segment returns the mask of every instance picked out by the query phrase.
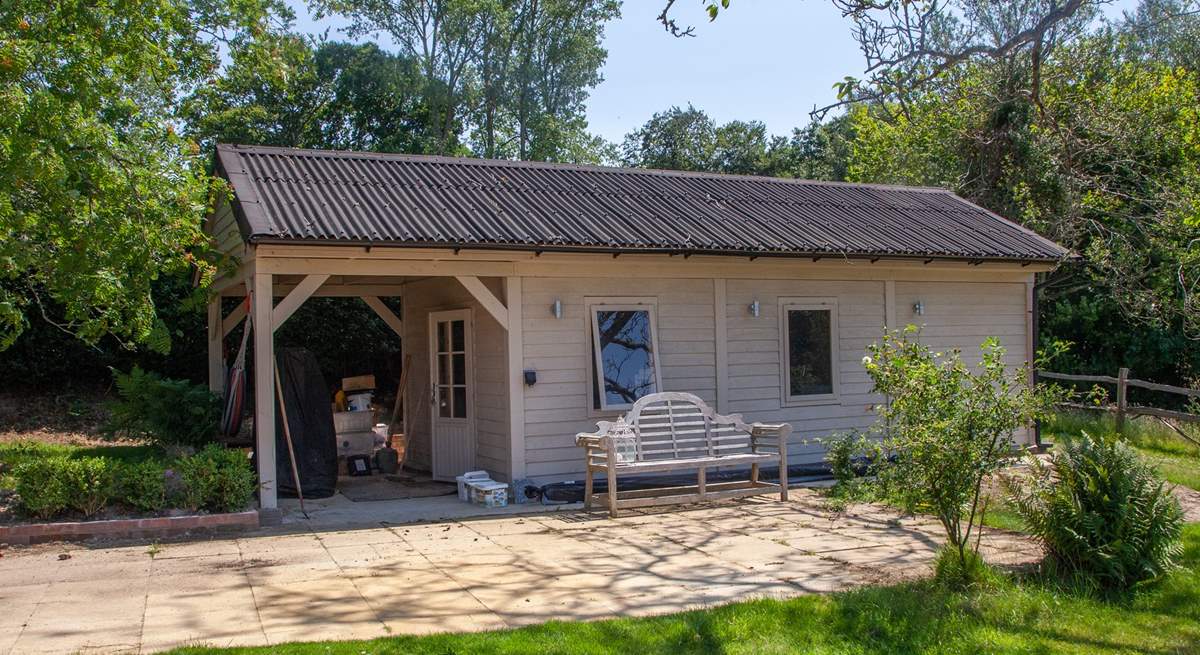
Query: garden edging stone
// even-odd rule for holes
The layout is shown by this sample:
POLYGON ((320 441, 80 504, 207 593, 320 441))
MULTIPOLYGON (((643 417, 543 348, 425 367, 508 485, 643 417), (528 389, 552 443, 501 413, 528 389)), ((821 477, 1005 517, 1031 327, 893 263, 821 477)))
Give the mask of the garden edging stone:
POLYGON ((81 540, 95 537, 124 538, 168 537, 199 530, 228 529, 254 529, 260 527, 259 514, 255 509, 242 512, 90 521, 37 523, 0 526, 0 544, 23 545, 64 540, 81 540))

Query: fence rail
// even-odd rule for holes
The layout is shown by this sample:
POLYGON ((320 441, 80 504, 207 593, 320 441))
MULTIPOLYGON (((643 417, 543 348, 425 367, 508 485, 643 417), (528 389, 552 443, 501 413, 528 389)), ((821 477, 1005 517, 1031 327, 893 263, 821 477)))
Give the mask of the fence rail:
POLYGON ((1196 414, 1145 406, 1127 404, 1127 391, 1129 387, 1135 387, 1196 398, 1200 398, 1200 390, 1163 384, 1129 378, 1129 368, 1121 368, 1116 377, 1101 375, 1083 375, 1041 371, 1035 372, 1038 378, 1076 382, 1089 382, 1116 385, 1116 404, 1100 405, 1090 405, 1082 403, 1063 403, 1059 406, 1067 408, 1111 412, 1115 413, 1118 432, 1123 432, 1127 416, 1148 416, 1157 418, 1188 440, 1196 443, 1196 439, 1183 431, 1177 426, 1170 423, 1167 419, 1183 422, 1200 422, 1200 414, 1196 414))

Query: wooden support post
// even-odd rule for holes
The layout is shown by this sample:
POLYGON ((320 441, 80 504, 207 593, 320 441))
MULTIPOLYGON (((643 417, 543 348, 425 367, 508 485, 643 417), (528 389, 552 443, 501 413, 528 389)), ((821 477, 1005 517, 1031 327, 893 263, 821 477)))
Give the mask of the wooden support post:
POLYGON ((706 467, 700 466, 697 473, 697 488, 700 501, 704 501, 706 494, 706 467))
MULTIPOLYGON (((523 302, 522 281, 521 277, 506 277, 504 281, 507 316, 507 353, 508 373, 510 481, 515 482, 526 477, 525 422, 524 346, 523 337, 523 302)), ((514 493, 522 492, 514 489, 514 493)))
POLYGON ((272 324, 273 299, 272 294, 272 274, 256 272, 252 277, 252 288, 254 356, 254 381, 255 401, 254 424, 256 437, 255 452, 259 477, 259 490, 260 508, 270 511, 277 508, 275 429, 274 364, 274 348, 272 324))
POLYGON ((728 413, 730 405, 728 351, 727 306, 727 283, 724 278, 714 279, 714 320, 716 383, 717 387, 717 411, 721 413, 728 413))
POLYGON ((221 311, 221 299, 218 295, 209 300, 207 309, 208 363, 208 381, 210 390, 218 395, 224 392, 225 374, 223 355, 223 329, 221 311))
POLYGON ((885 308, 884 325, 885 329, 890 331, 900 329, 896 314, 896 297, 895 280, 888 280, 884 281, 884 304, 885 308))
POLYGON ((1117 380, 1117 390, 1116 429, 1119 434, 1124 434, 1125 430, 1127 407, 1127 383, 1129 372, 1129 368, 1120 368, 1117 380))

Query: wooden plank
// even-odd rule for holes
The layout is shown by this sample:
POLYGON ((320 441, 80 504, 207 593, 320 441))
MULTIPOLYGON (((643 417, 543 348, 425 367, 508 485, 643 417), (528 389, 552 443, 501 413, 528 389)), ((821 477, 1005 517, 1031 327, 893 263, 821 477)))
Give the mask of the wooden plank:
POLYGON ((221 299, 218 295, 209 299, 207 310, 207 332, 208 380, 210 392, 220 395, 223 391, 225 379, 223 344, 223 338, 221 310, 221 299))
POLYGON ((459 275, 455 277, 497 322, 503 328, 507 330, 509 326, 509 311, 504 305, 479 278, 473 275, 459 275))
POLYGON ((1126 419, 1127 397, 1127 381, 1129 372, 1129 368, 1123 367, 1119 369, 1117 388, 1116 407, 1116 431, 1120 434, 1124 434, 1126 419))
POLYGON ((317 274, 307 276, 285 297, 272 309, 270 325, 273 331, 277 331, 282 325, 304 302, 315 291, 329 278, 329 274, 317 274))
POLYGON ((1200 398, 1200 389, 1194 389, 1150 382, 1133 378, 1125 380, 1127 385, 1151 390, 1200 398))
MULTIPOLYGON (((525 411, 524 356, 523 311, 523 294, 521 277, 505 277, 505 297, 508 309, 507 334, 509 444, 512 480, 523 479, 526 475, 525 411)), ((589 472, 588 486, 591 487, 591 476, 589 472)))
POLYGON ((1068 374, 1052 372, 1038 371, 1037 376, 1043 378, 1070 381, 1093 382, 1100 383, 1117 384, 1119 380, 1115 377, 1099 375, 1086 375, 1068 374))
POLYGON ((617 509, 626 509, 655 506, 679 504, 691 504, 709 501, 738 498, 778 492, 779 486, 773 484, 746 488, 717 491, 709 491, 702 495, 698 492, 682 493, 667 495, 632 498, 621 498, 618 493, 615 503, 617 509))
POLYGON ((371 308, 388 326, 393 332, 403 339, 404 335, 404 328, 402 320, 377 296, 364 295, 360 296, 361 300, 371 308))
POLYGON ((256 441, 255 452, 258 469, 260 508, 277 509, 275 430, 274 365, 274 351, 273 330, 263 328, 271 325, 273 312, 272 275, 268 273, 260 273, 256 270, 252 278, 254 359, 253 366, 255 400, 254 423, 256 441))
POLYGON ((901 328, 897 321, 896 310, 896 281, 892 279, 885 280, 884 304, 885 310, 884 327, 889 330, 896 330, 901 328))
POLYGON ((247 316, 248 308, 248 302, 240 302, 230 314, 222 319, 221 327, 222 337, 228 336, 237 325, 247 316))
POLYGON ((728 411, 729 401, 729 371, 728 348, 727 303, 727 284, 725 279, 718 278, 714 280, 714 323, 715 345, 715 372, 717 388, 717 412, 724 413, 728 411))
POLYGON ((1137 415, 1144 415, 1172 419, 1187 422, 1200 422, 1200 415, 1149 407, 1129 406, 1126 413, 1137 415))

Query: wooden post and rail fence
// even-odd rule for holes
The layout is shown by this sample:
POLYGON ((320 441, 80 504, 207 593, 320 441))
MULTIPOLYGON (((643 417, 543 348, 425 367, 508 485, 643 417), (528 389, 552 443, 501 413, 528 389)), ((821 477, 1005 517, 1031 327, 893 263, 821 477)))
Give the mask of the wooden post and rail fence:
POLYGON ((1188 440, 1197 443, 1195 438, 1182 431, 1168 420, 1183 422, 1200 422, 1200 414, 1191 413, 1139 405, 1129 405, 1127 397, 1128 387, 1135 387, 1160 392, 1181 395, 1193 398, 1200 398, 1200 389, 1193 389, 1162 384, 1130 378, 1128 368, 1121 368, 1117 376, 1068 374, 1055 372, 1037 371, 1036 376, 1040 379, 1075 382, 1085 382, 1114 385, 1116 389, 1115 404, 1061 403, 1061 407, 1072 409, 1113 412, 1115 416, 1117 430, 1123 433, 1129 416, 1148 416, 1156 418, 1188 440))

